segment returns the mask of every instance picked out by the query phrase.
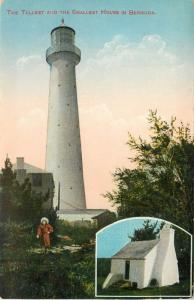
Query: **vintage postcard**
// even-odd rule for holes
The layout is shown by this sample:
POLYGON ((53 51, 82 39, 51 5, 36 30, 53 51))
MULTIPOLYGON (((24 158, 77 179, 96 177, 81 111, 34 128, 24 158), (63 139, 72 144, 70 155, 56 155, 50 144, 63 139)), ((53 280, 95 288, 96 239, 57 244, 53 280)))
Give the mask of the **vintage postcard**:
POLYGON ((0 246, 0 297, 7 299, 87 299, 92 298, 177 299, 192 298, 193 278, 194 180, 194 1, 188 0, 0 0, 0 246))

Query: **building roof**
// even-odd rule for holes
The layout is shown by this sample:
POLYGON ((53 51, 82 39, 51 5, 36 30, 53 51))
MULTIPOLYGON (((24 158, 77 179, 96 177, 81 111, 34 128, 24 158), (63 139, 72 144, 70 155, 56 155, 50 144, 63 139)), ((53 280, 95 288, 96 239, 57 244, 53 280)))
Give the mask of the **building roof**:
POLYGON ((57 211, 57 214, 62 214, 66 215, 73 214, 71 215, 76 214, 81 214, 92 215, 96 216, 103 213, 107 211, 107 209, 64 209, 57 211))
POLYGON ((60 219, 63 219, 71 222, 73 221, 77 221, 90 220, 90 221, 100 215, 106 212, 108 210, 104 209, 63 209, 57 211, 57 214, 60 219))
MULTIPOLYGON (((23 169, 25 169, 27 173, 47 173, 46 171, 42 169, 32 165, 28 164, 29 163, 24 162, 24 166, 23 169)), ((13 164, 13 170, 17 170, 17 164, 15 164, 17 163, 13 164)))
POLYGON ((59 29, 69 29, 73 31, 75 35, 75 30, 72 28, 68 26, 60 26, 62 25, 58 26, 52 29, 51 34, 56 30, 59 29))
POLYGON ((119 251, 114 255, 113 254, 112 258, 119 259, 144 259, 147 254, 158 244, 159 240, 160 239, 155 239, 157 240, 153 240, 141 241, 131 242, 126 245, 119 251))

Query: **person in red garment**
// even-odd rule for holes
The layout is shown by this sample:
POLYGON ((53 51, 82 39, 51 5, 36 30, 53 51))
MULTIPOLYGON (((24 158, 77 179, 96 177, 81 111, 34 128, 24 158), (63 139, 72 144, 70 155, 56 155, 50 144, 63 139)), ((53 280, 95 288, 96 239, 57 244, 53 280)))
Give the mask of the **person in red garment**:
POLYGON ((53 227, 49 224, 49 222, 48 218, 44 217, 41 220, 39 227, 38 225, 37 234, 37 238, 40 238, 41 237, 43 245, 44 245, 45 249, 50 248, 51 244, 50 239, 50 235, 53 231, 53 227))

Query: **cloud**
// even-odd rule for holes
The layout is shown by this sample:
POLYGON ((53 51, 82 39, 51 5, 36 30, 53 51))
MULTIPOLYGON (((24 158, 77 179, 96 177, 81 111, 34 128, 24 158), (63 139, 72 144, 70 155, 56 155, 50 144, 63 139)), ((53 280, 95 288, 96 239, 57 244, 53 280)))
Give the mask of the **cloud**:
POLYGON ((41 56, 39 55, 32 55, 28 56, 23 56, 17 59, 16 64, 16 65, 18 69, 23 69, 25 65, 30 65, 28 64, 33 63, 41 60, 41 56))
POLYGON ((167 107, 176 113, 177 109, 183 106, 181 104, 189 87, 189 78, 192 70, 185 58, 184 62, 175 51, 170 50, 168 43, 158 34, 144 35, 139 42, 132 42, 127 36, 121 35, 116 35, 109 41, 104 44, 102 48, 97 51, 95 55, 82 62, 77 75, 78 81, 78 89, 80 96, 84 100, 86 105, 95 105, 99 103, 111 103, 111 109, 130 118, 138 114, 143 115, 150 109, 162 109, 162 113, 167 107))
POLYGON ((100 103, 100 104, 92 106, 88 108, 81 108, 80 113, 84 135, 94 130, 96 137, 100 138, 104 137, 104 142, 106 143, 106 147, 103 148, 103 150, 110 147, 111 149, 113 142, 109 143, 109 139, 113 141, 120 140, 120 144, 121 148, 126 141, 127 137, 127 132, 130 130, 138 134, 140 133, 139 129, 142 131, 139 127, 145 124, 147 119, 147 114, 143 115, 139 114, 132 116, 134 117, 126 118, 122 117, 114 111, 104 103, 100 103), (103 134, 105 129, 108 133, 108 136, 103 134), (139 125, 137 129, 137 124, 139 125))
MULTIPOLYGON (((148 113, 150 109, 154 110, 157 109, 159 114, 168 120, 173 114, 179 119, 190 121, 193 114, 187 112, 192 105, 192 99, 188 90, 189 83, 188 79, 190 70, 186 66, 176 52, 170 51, 167 42, 158 34, 146 35, 138 42, 131 42, 128 37, 120 35, 116 35, 109 41, 91 57, 81 63, 77 73, 78 93, 78 98, 79 102, 81 127, 84 138, 84 150, 88 152, 87 157, 92 156, 91 160, 97 160, 97 167, 101 165, 102 157, 106 164, 106 170, 114 170, 114 166, 124 163, 128 153, 125 144, 127 142, 128 132, 135 136, 148 137, 149 133, 147 118, 148 113), (98 146, 102 144, 102 148, 98 146), (87 146, 92 143, 93 145, 87 146)), ((89 163, 88 168, 88 174, 92 173, 89 163)), ((106 174, 104 177, 105 182, 106 174)))
POLYGON ((102 49, 99 50, 94 57, 87 60, 86 63, 86 67, 83 67, 83 74, 88 73, 97 68, 98 69, 103 67, 104 71, 110 70, 111 69, 113 73, 117 67, 121 68, 129 71, 130 67, 132 72, 137 71, 142 71, 146 69, 152 69, 159 68, 159 70, 165 66, 169 68, 174 67, 174 65, 180 66, 181 62, 180 62, 175 54, 168 51, 166 42, 165 42, 160 35, 154 34, 152 35, 145 35, 139 43, 131 43, 126 36, 118 35, 114 36, 111 41, 105 43, 102 49))
POLYGON ((102 124, 102 121, 109 123, 112 126, 119 127, 119 126, 127 128, 127 123, 124 119, 120 118, 116 118, 113 113, 108 107, 105 103, 101 103, 101 104, 84 109, 80 109, 80 113, 83 114, 84 119, 87 120, 90 118, 95 122, 101 124, 102 124))
POLYGON ((155 52, 159 54, 160 54, 164 52, 166 47, 166 43, 161 37, 161 36, 160 36, 156 34, 152 35, 148 35, 144 36, 142 40, 139 45, 139 48, 142 48, 143 50, 147 50, 147 49, 155 52))
MULTIPOLYGON (((84 127, 84 132, 90 131, 92 127, 95 128, 95 132, 99 132, 103 133, 104 129, 108 130, 110 138, 110 131, 115 140, 116 139, 122 136, 126 139, 127 132, 130 130, 139 134, 139 127, 137 129, 137 122, 141 126, 147 122, 147 114, 138 114, 126 119, 113 111, 108 105, 104 103, 100 103, 99 105, 95 105, 88 108, 80 108, 80 114, 82 118, 82 124, 84 127)), ((105 134, 105 139, 107 142, 107 137, 105 134)), ((100 136, 100 134, 97 135, 100 136)))

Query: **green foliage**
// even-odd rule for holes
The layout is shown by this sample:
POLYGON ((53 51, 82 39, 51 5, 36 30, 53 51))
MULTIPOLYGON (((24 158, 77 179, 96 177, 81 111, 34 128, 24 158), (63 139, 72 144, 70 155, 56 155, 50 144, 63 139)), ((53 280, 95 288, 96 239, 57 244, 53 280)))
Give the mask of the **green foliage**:
POLYGON ((43 199, 42 195, 35 192, 31 190, 31 184, 29 181, 29 179, 25 179, 24 183, 20 184, 16 181, 14 183, 12 187, 12 206, 13 208, 10 214, 10 218, 14 220, 23 221, 28 220, 32 222, 35 218, 40 217, 43 211, 42 206, 44 200, 43 199))
POLYGON ((2 168, 2 173, 0 182, 1 186, 0 195, 0 216, 2 221, 8 219, 8 218, 13 207, 12 202, 11 200, 12 196, 11 192, 13 183, 15 180, 15 175, 12 170, 12 165, 8 157, 7 157, 5 161, 5 166, 6 167, 2 168))
MULTIPOLYGON (((128 146, 134 155, 130 160, 135 165, 134 169, 117 169, 114 174, 114 180, 118 188, 112 192, 107 193, 105 196, 117 207, 119 218, 143 216, 158 217, 169 221, 176 224, 193 233, 194 199, 194 140, 191 136, 189 128, 181 123, 180 126, 176 126, 176 119, 172 118, 171 122, 169 123, 161 119, 156 112, 150 111, 148 119, 150 127, 150 135, 149 140, 143 140, 142 138, 136 139, 131 135, 129 135, 128 146)), ((178 252, 179 269, 182 276, 188 276, 190 265, 190 253, 189 236, 187 243, 178 232, 175 238, 176 248, 178 252)))
POLYGON ((185 297, 190 297, 190 283, 188 279, 186 280, 181 280, 179 284, 178 283, 170 286, 158 287, 149 287, 142 289, 135 289, 131 287, 126 288, 125 281, 116 282, 108 288, 106 289, 102 289, 102 285, 105 279, 106 278, 102 277, 98 279, 98 286, 97 295, 102 297, 103 299, 103 296, 109 296, 110 298, 111 294, 113 297, 122 296, 128 298, 129 296, 134 297, 140 297, 144 299, 146 297, 161 296, 159 297, 171 298, 170 295, 179 297, 181 295, 185 295, 185 297))
POLYGON ((176 227, 175 228, 175 245, 176 253, 178 260, 179 275, 181 279, 189 278, 190 277, 190 273, 191 253, 191 240, 190 236, 181 230, 176 227))
POLYGON ((13 172, 12 165, 8 156, 5 161, 5 166, 2 170, 2 173, 0 183, 1 190, 0 193, 0 212, 2 221, 9 221, 7 220, 15 221, 24 222, 28 221, 34 224, 34 220, 38 218, 39 220, 43 212, 43 202, 47 200, 47 195, 43 195, 39 193, 32 191, 31 184, 27 177, 21 185, 16 179, 16 174, 13 172))
POLYGON ((96 228, 92 227, 73 227, 62 221, 57 224, 57 215, 55 209, 43 210, 42 204, 47 197, 33 192, 29 180, 25 180, 23 184, 18 183, 14 174, 10 160, 6 158, 5 167, 2 171, 1 181, 0 204, 2 220, 0 224, 0 239, 1 243, 0 264, 0 295, 4 298, 17 298, 21 299, 30 298, 38 299, 47 298, 53 299, 60 298, 94 298, 94 249, 86 249, 82 250, 78 253, 72 253, 59 247, 57 234, 61 230, 64 235, 70 235, 76 243, 84 243, 88 242, 95 237, 96 228), (36 229, 40 222, 40 218, 44 216, 48 218, 55 231, 51 236, 52 245, 56 245, 55 249, 61 251, 54 251, 52 249, 46 253, 40 247, 40 241, 36 239, 36 229))
POLYGON ((158 227, 158 222, 156 221, 155 223, 151 223, 151 220, 145 220, 143 224, 143 227, 139 229, 135 229, 132 236, 129 236, 132 242, 137 241, 149 240, 153 240, 156 239, 161 228, 161 227, 162 226, 158 227))
POLYGON ((95 270, 94 259, 94 254, 85 254, 87 255, 82 254, 82 260, 78 255, 78 260, 76 263, 76 259, 73 261, 72 262, 73 267, 71 273, 70 272, 71 279, 72 277, 75 282, 75 286, 76 284, 76 282, 80 284, 83 289, 82 292, 82 298, 84 293, 86 295, 84 296, 94 297, 94 275, 95 270))
POLYGON ((108 274, 109 274, 111 266, 111 259, 107 258, 98 258, 97 261, 97 278, 101 277, 105 277, 105 279, 108 274))
POLYGON ((180 126, 175 126, 175 117, 169 123, 158 117, 156 112, 151 111, 148 118, 150 126, 150 135, 149 142, 140 138, 137 140, 130 134, 128 144, 130 149, 134 154, 133 158, 129 158, 136 168, 132 169, 117 169, 114 174, 114 180, 117 186, 117 189, 104 195, 117 207, 119 218, 138 216, 144 216, 157 217, 165 219, 181 226, 187 230, 193 233, 193 224, 192 220, 194 215, 194 206, 193 202, 194 194, 194 141, 190 134, 190 129, 181 123, 180 126))
POLYGON ((105 214, 98 218, 98 229, 99 231, 102 227, 103 228, 108 225, 111 224, 117 220, 117 218, 115 212, 107 211, 105 214))
POLYGON ((87 227, 82 226, 78 225, 72 225, 67 221, 61 220, 57 220, 57 229, 59 234, 63 236, 69 236, 75 244, 80 244, 89 243, 90 241, 95 239, 96 227, 91 225, 87 227))
MULTIPOLYGON (((76 267, 69 255, 36 254, 36 255, 23 256, 19 262, 9 262, 9 263, 4 270, 3 282, 1 284, 1 295, 5 298, 27 298, 50 299, 77 298, 90 295, 85 294, 85 287, 88 283, 87 279, 76 267)), ((83 267, 81 271, 86 270, 83 267)))
POLYGON ((157 279, 153 278, 153 280, 152 278, 149 284, 150 287, 154 287, 159 286, 157 279))
POLYGON ((26 249, 31 247, 34 245, 36 245, 35 240, 36 242, 35 235, 35 231, 32 225, 27 223, 21 223, 10 222, 6 223, 0 223, 0 239, 2 247, 1 246, 1 251, 14 251, 21 251, 22 249, 26 249))
MULTIPOLYGON (((51 250, 46 253, 40 251, 40 246, 39 242, 36 238, 35 227, 29 223, 4 222, 0 224, 1 255, 0 256, 0 293, 3 298, 17 298, 21 299, 30 298, 34 298, 38 299, 47 298, 53 299, 60 298, 94 298, 94 276, 95 268, 94 253, 93 249, 85 251, 81 249, 78 253, 71 253, 67 250, 63 250, 59 252, 51 250)), ((50 223, 55 222, 55 213, 49 211, 43 215, 50 217, 50 223)), ((82 233, 84 230, 89 234, 88 228, 82 228, 82 233)), ((72 232, 76 229, 71 227, 71 228, 72 232)))

